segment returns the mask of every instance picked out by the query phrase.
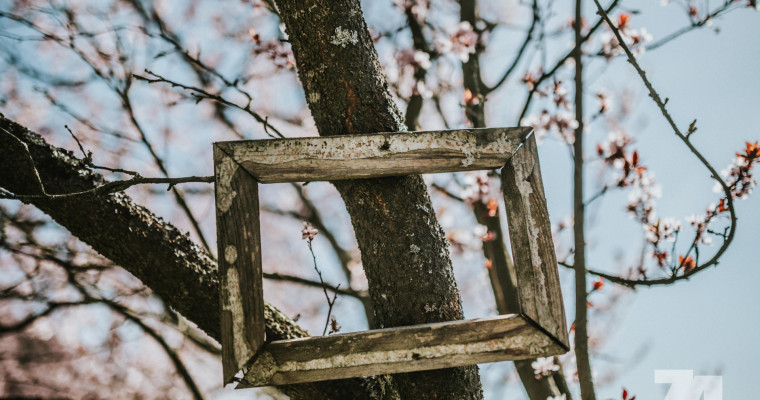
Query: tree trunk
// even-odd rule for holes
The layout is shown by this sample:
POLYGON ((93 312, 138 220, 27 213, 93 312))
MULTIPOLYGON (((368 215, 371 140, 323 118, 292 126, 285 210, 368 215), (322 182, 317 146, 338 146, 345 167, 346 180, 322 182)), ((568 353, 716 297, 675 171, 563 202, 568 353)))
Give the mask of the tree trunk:
MULTIPOLYGON (((378 327, 389 327, 463 319, 460 295, 456 287, 444 233, 438 223, 424 183, 419 175, 396 178, 334 182, 345 202, 357 237, 378 327)), ((321 135, 332 135, 403 131, 405 127, 399 112, 391 97, 358 1, 337 2, 325 0, 306 2, 295 0, 278 0, 277 4, 296 58, 299 73, 314 120, 321 135)), ((482 395, 476 366, 396 375, 394 381, 403 399, 481 399, 482 395)))

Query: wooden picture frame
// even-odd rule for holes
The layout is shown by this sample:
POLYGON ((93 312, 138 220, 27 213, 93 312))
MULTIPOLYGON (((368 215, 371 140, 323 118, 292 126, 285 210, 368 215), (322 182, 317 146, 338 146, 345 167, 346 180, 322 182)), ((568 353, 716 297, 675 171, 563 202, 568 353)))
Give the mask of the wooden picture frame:
POLYGON ((443 368, 490 362, 551 356, 568 352, 569 344, 555 255, 535 140, 531 128, 493 128, 224 142, 214 143, 215 184, 219 265, 223 375, 226 384, 241 370, 247 370, 239 387, 279 385, 443 368), (355 179, 501 168, 501 178, 517 280, 520 313, 492 317, 269 342, 265 342, 265 330, 258 194, 258 185, 265 183, 355 179))

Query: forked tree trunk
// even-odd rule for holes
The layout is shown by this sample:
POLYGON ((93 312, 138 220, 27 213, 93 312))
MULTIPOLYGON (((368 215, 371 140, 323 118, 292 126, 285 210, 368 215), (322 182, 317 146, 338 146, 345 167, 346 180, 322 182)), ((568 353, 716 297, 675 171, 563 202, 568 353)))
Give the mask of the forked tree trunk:
MULTIPOLYGON (((362 256, 362 262, 369 284, 369 290, 378 327, 389 327, 463 319, 460 295, 455 282, 445 236, 438 223, 424 183, 419 175, 410 177, 334 182, 349 212, 362 256)), ((305 2, 300 0, 278 0, 277 4, 292 45, 299 73, 314 120, 321 135, 333 135, 404 131, 405 127, 399 111, 392 99, 360 7, 359 0, 339 1, 322 0, 305 2)), ((476 366, 396 375, 392 378, 402 399, 481 399, 482 393, 476 366)))

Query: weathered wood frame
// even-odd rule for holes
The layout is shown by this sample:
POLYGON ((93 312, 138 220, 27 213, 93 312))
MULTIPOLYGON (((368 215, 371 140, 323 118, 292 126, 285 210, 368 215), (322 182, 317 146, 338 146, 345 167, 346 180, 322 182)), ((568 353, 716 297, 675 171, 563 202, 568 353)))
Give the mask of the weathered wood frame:
POLYGON ((443 368, 489 362, 550 356, 568 352, 569 345, 554 249, 535 140, 530 128, 517 127, 264 140, 214 143, 214 151, 219 267, 223 371, 224 383, 230 382, 239 370, 247 369, 239 387, 277 385, 443 368), (258 197, 258 183, 265 183, 355 179, 501 168, 501 178, 517 279, 520 312, 496 317, 383 329, 265 343, 265 330, 258 197))

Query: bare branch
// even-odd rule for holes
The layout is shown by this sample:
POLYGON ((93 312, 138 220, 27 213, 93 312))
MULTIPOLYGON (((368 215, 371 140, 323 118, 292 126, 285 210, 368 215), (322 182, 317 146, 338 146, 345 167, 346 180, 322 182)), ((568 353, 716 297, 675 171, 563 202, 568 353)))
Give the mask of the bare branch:
POLYGON ((219 94, 210 93, 204 89, 187 85, 173 81, 146 69, 145 73, 154 78, 145 77, 140 75, 134 75, 135 78, 151 83, 167 83, 173 87, 177 87, 192 92, 192 96, 196 97, 196 102, 200 102, 204 99, 212 100, 231 107, 236 108, 247 113, 263 125, 267 134, 273 138, 277 137, 281 138, 285 137, 282 133, 268 122, 268 118, 263 117, 253 110, 251 107, 253 99, 249 97, 246 106, 241 106, 228 100, 219 94), (276 135, 269 134, 270 129, 276 135))
POLYGON ((491 87, 484 85, 482 89, 483 94, 486 95, 494 91, 504 83, 514 71, 521 60, 528 46, 533 39, 533 33, 541 17, 539 13, 538 0, 534 0, 532 6, 532 20, 524 41, 517 53, 511 65, 507 69, 500 79, 491 87))
POLYGON ((330 318, 332 311, 334 305, 338 294, 337 290, 339 289, 340 285, 336 286, 332 299, 330 297, 327 290, 327 286, 323 279, 322 274, 317 264, 316 257, 312 245, 313 237, 308 237, 307 240, 308 247, 313 259, 313 264, 314 268, 317 273, 328 304, 328 310, 325 324, 322 335, 324 336, 327 332, 327 329, 330 323, 330 318))
POLYGON ((128 320, 133 322, 158 343, 170 359, 175 368, 182 378, 184 382, 193 395, 193 399, 202 400, 205 398, 187 369, 177 353, 166 341, 162 335, 154 329, 147 325, 142 319, 135 315, 133 311, 115 302, 104 299, 99 300, 108 306, 112 310, 118 313, 128 320))
MULTIPOLYGON (((574 48, 555 63, 555 65, 547 72, 541 74, 541 75, 536 81, 533 87, 529 92, 518 120, 518 122, 523 120, 526 116, 534 95, 537 93, 541 84, 551 77, 555 75, 558 70, 569 60, 573 57, 574 48)), ((582 38, 581 42, 584 43, 588 41, 591 37, 599 28, 604 21, 601 17, 582 38)), ((614 0, 607 9, 606 12, 608 13, 615 9, 620 1, 621 0, 614 0)))
POLYGON ((263 277, 266 279, 289 282, 295 283, 311 287, 329 290, 334 293, 354 297, 360 299, 368 297, 368 293, 365 291, 358 291, 351 289, 340 288, 340 285, 334 286, 317 282, 304 278, 296 276, 279 273, 263 273, 263 277))
POLYGON ((730 11, 741 8, 739 2, 728 0, 711 12, 704 18, 688 26, 682 28, 672 33, 653 43, 646 46, 647 51, 651 51, 656 49, 693 30, 707 26, 714 19, 730 11))

